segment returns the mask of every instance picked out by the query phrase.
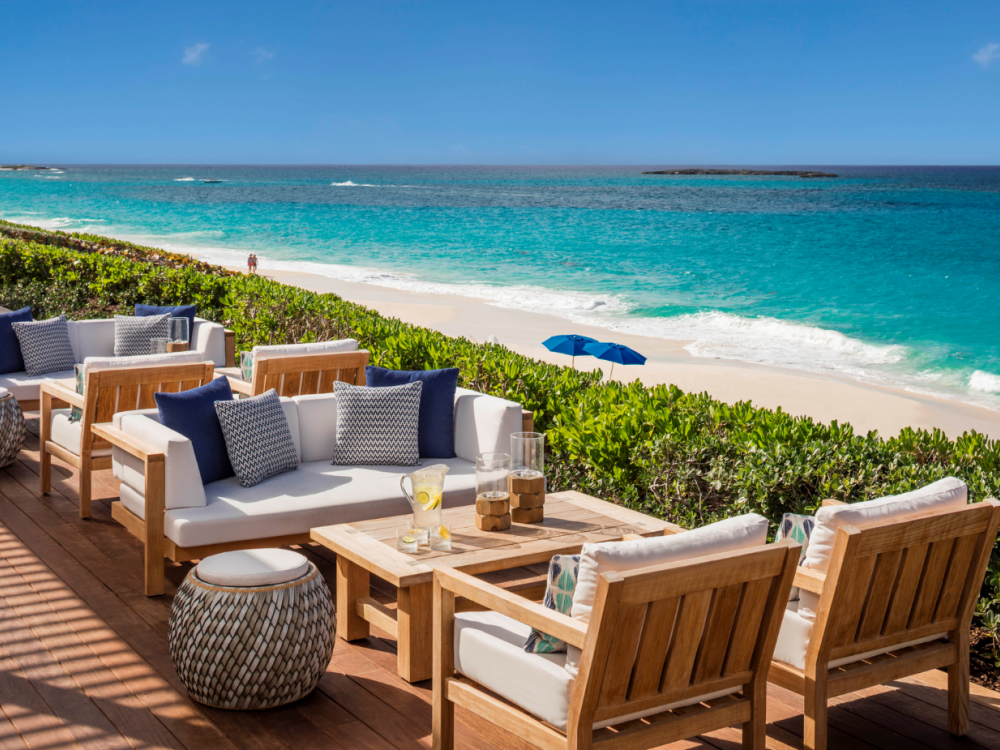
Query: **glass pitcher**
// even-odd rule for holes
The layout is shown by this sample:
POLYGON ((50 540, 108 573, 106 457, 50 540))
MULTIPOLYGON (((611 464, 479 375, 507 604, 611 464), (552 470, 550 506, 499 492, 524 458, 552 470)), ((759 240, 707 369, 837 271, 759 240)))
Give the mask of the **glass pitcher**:
POLYGON ((413 526, 419 530, 419 544, 429 544, 430 532, 442 526, 442 498, 444 479, 449 467, 443 464, 438 464, 422 468, 400 478, 400 486, 413 511, 413 526), (404 483, 407 478, 410 479, 412 494, 407 493, 404 483))

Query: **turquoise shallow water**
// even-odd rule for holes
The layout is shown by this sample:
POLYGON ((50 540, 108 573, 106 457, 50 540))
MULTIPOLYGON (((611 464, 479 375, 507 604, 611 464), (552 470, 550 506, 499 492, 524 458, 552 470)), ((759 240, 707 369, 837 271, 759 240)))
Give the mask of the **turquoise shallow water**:
POLYGON ((17 222, 131 238, 241 264, 248 250, 257 251, 263 268, 294 268, 393 287, 478 296, 500 304, 559 315, 577 321, 640 334, 689 340, 692 355, 744 360, 849 377, 1000 408, 1000 315, 993 300, 1000 288, 1000 168, 829 168, 839 179, 810 181, 792 177, 699 177, 641 176, 642 167, 403 167, 67 166, 54 173, 5 172, 0 179, 0 216, 17 222))

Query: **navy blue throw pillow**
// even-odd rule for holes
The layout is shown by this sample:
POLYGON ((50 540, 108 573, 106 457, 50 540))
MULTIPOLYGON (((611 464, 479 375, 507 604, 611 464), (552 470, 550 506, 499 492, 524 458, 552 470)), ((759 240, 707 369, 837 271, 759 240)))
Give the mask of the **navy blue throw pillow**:
POLYGON ((190 439, 192 443, 203 485, 235 475, 228 453, 225 440, 215 408, 215 401, 232 400, 232 392, 226 377, 220 377, 203 386, 175 393, 158 393, 154 395, 162 424, 190 439))
POLYGON ((0 374, 25 371, 25 367, 21 352, 19 341, 12 327, 12 323, 19 322, 32 322, 31 308, 27 306, 18 310, 0 314, 0 374))
POLYGON ((189 319, 190 331, 192 335, 196 313, 196 305, 158 306, 140 304, 136 304, 134 311, 135 317, 145 317, 165 314, 169 314, 173 317, 186 317, 189 319))
POLYGON ((458 368, 418 371, 395 371, 373 366, 366 366, 367 387, 391 387, 419 381, 423 383, 419 409, 418 438, 418 450, 421 458, 454 458, 454 404, 459 372, 458 368))

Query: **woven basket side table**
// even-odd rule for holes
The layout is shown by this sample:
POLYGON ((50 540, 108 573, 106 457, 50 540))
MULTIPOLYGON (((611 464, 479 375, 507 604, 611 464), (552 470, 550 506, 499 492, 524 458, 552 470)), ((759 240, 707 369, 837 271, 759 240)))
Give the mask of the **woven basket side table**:
POLYGON ((16 398, 5 388, 0 388, 0 469, 13 463, 22 447, 25 439, 25 423, 20 406, 16 398))
POLYGON ((316 686, 331 660, 334 644, 335 617, 329 588, 315 566, 309 561, 308 572, 294 580, 259 586, 225 586, 207 582, 198 576, 198 567, 190 571, 174 599, 169 620, 169 646, 174 667, 193 700, 216 708, 246 710, 266 709, 290 703, 308 695, 316 686))

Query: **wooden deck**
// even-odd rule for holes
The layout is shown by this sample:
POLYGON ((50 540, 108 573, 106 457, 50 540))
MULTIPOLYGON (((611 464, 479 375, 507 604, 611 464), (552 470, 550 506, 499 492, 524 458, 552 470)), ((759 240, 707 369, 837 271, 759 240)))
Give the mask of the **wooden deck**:
MULTIPOLYGON (((189 565, 168 568, 166 595, 151 600, 143 596, 141 546, 110 518, 109 501, 117 496, 117 485, 108 472, 96 472, 92 520, 77 518, 75 474, 57 463, 51 495, 39 496, 37 438, 31 436, 17 463, 0 473, 0 750, 33 748, 148 748, 252 750, 368 748, 375 750, 430 748, 430 682, 409 685, 396 676, 395 641, 376 636, 352 645, 338 640, 331 663, 317 691, 295 705, 260 712, 236 713, 205 708, 191 702, 172 668, 166 641, 168 612, 172 598, 189 565)), ((830 747, 856 750, 910 748, 1000 748, 1000 695, 974 686, 970 735, 957 739, 946 733, 946 675, 937 672, 834 699, 830 712, 830 747)), ((795 695, 771 686, 768 705, 768 748, 801 748, 802 731, 801 702, 795 695)), ((461 748, 525 748, 524 743, 459 712, 458 743, 461 748)), ((731 728, 670 747, 739 748, 740 732, 731 728)), ((317 546, 305 550, 334 587, 334 556, 317 546)), ((385 603, 392 600, 389 588, 376 592, 385 603)))

